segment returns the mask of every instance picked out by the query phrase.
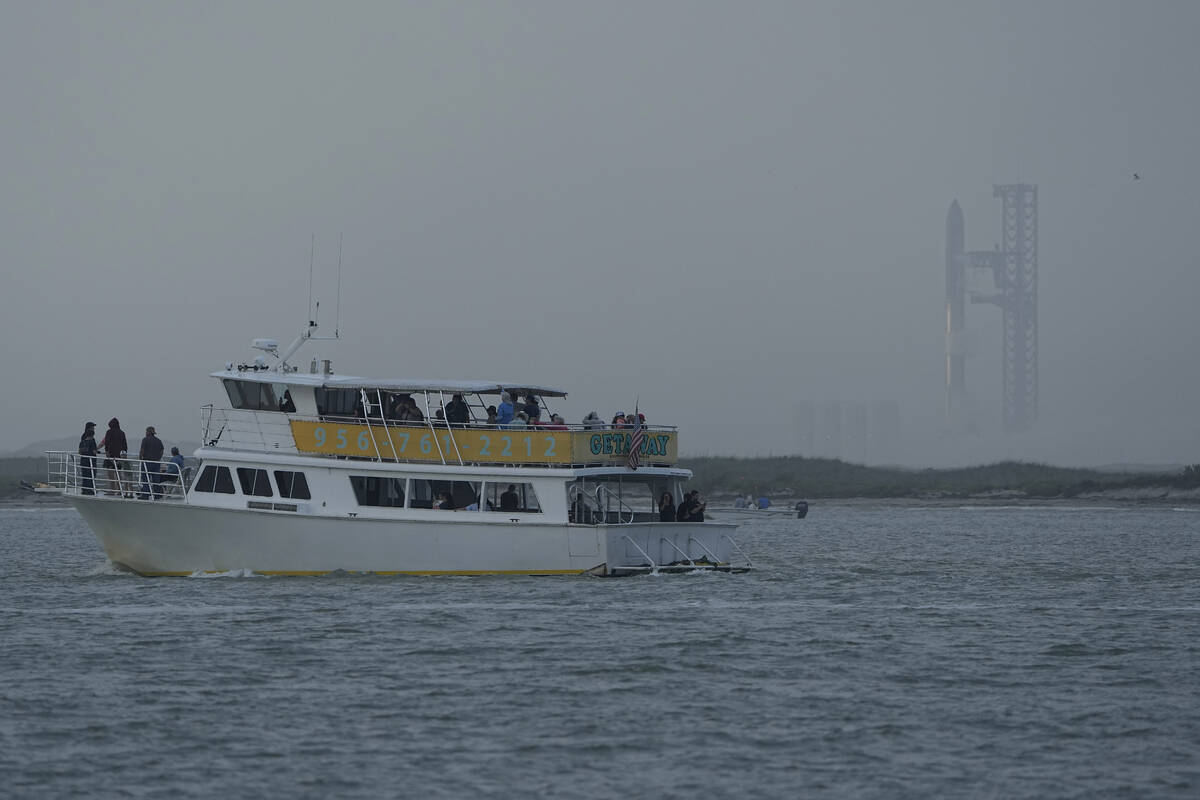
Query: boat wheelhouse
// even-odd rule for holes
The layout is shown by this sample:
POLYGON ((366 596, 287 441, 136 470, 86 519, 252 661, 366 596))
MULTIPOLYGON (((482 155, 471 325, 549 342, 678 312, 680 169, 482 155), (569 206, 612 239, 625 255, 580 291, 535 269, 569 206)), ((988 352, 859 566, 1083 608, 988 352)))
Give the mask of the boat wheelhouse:
POLYGON ((562 423, 521 426, 488 424, 487 406, 499 404, 502 393, 531 400, 546 420, 565 390, 519 382, 408 380, 335 375, 330 362, 313 359, 303 373, 286 360, 316 329, 313 324, 281 357, 273 340, 256 340, 255 346, 279 360, 271 367, 263 359, 212 373, 228 397, 228 406, 209 405, 202 408, 203 444, 194 454, 198 468, 155 475, 159 463, 116 458, 107 469, 102 459, 67 453, 50 453, 50 477, 83 516, 114 563, 145 575, 181 575, 246 569, 265 574, 322 574, 335 571, 424 574, 624 574, 668 570, 743 570, 751 566, 733 538, 734 525, 711 522, 660 522, 657 499, 669 492, 677 505, 691 471, 677 466, 678 432, 673 426, 651 425, 615 429, 562 423))

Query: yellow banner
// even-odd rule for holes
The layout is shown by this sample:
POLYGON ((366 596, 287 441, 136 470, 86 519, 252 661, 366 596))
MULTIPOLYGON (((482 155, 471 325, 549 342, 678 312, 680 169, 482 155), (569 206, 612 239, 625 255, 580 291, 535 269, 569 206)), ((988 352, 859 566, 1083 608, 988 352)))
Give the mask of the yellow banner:
MULTIPOLYGON (((535 428, 517 429, 430 428, 401 426, 380 426, 292 420, 290 425, 299 452, 434 463, 466 461, 475 463, 536 464, 626 463, 633 434, 627 430, 609 431, 566 431, 535 428)), ((676 433, 646 430, 640 447, 641 463, 675 463, 677 455, 676 433)))
POLYGON ((451 462, 463 461, 509 463, 571 463, 570 432, 524 429, 502 430, 474 430, 469 428, 437 429, 397 426, 384 427, 349 424, 304 422, 292 420, 291 426, 298 450, 302 452, 441 463, 445 460, 451 462))

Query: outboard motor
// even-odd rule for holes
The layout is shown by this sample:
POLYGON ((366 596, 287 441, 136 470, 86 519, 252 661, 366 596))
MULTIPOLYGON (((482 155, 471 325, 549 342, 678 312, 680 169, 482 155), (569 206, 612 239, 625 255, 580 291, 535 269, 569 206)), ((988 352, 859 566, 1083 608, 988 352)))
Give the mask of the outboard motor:
POLYGON ((798 519, 804 519, 808 512, 808 505, 807 501, 798 501, 795 506, 795 511, 796 509, 798 519))

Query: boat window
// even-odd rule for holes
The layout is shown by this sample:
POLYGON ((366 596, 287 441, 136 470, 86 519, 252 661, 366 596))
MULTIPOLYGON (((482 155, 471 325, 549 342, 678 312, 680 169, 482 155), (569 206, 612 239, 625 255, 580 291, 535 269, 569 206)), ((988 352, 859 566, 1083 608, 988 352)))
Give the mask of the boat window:
POLYGON ((194 491, 230 494, 235 493, 232 477, 228 467, 207 465, 196 480, 194 487, 194 491))
POLYGON ((237 473, 243 494, 250 496, 262 496, 269 497, 273 495, 266 470, 253 468, 237 468, 237 473))
POLYGON ((516 511, 530 513, 538 513, 542 511, 532 484, 524 483, 489 482, 487 486, 486 508, 490 511, 516 511))
POLYGON ((223 381, 230 400, 233 409, 280 411, 280 399, 285 388, 282 384, 278 385, 258 382, 227 379, 223 381))
POLYGON ((280 496, 285 498, 302 499, 309 500, 311 497, 304 472, 295 472, 278 470, 274 473, 280 496))
POLYGON ((431 479, 412 479, 412 495, 410 499, 410 508, 441 508, 451 510, 479 510, 481 482, 435 480, 431 479))
POLYGON ((351 476, 350 479, 358 504, 364 506, 403 507, 405 503, 404 479, 400 478, 365 476, 351 476))
POLYGON ((361 415, 358 407, 361 397, 359 390, 355 389, 329 389, 322 387, 318 387, 314 390, 318 413, 325 416, 338 416, 353 417, 361 415))

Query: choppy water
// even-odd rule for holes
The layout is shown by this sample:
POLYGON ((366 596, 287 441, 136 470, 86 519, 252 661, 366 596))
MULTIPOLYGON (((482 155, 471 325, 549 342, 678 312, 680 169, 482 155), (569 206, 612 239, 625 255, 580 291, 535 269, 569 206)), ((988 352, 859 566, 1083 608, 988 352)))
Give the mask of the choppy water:
POLYGON ((1168 509, 1001 509, 816 507, 806 520, 754 521, 741 534, 761 569, 753 574, 627 578, 382 578, 378 577, 147 579, 113 572, 74 511, 0 511, 0 796, 571 797, 1197 797, 1200 784, 1200 512, 1168 509))

